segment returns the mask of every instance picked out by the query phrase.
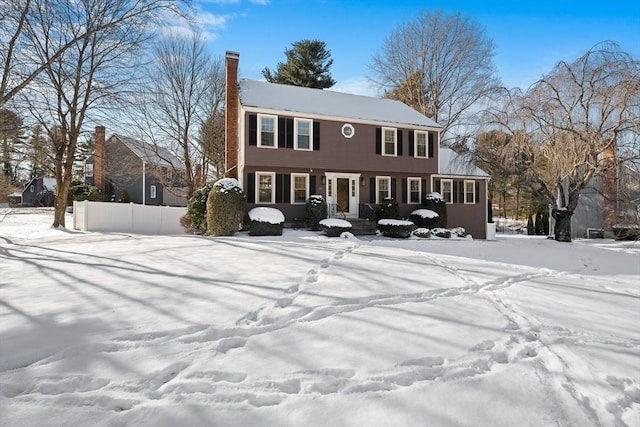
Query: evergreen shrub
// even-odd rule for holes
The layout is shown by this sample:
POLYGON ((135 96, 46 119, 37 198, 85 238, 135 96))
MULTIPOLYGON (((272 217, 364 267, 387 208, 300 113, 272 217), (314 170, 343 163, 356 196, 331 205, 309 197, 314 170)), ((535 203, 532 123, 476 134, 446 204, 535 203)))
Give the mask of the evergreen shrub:
POLYGON ((322 195, 311 195, 307 201, 305 206, 306 218, 306 223, 309 228, 314 231, 318 231, 321 229, 319 224, 321 220, 327 218, 327 204, 322 195))
POLYGON ((252 236, 277 236, 282 235, 284 226, 285 218, 282 212, 275 208, 263 207, 257 207, 248 212, 249 220, 249 234, 252 236))
POLYGON ((190 226, 194 231, 194 232, 202 234, 207 230, 206 216, 207 210, 207 200, 209 193, 213 187, 214 183, 213 182, 209 182, 194 192, 193 196, 189 199, 187 207, 187 212, 186 216, 190 219, 190 226))
POLYGON ((398 238, 408 238, 415 229, 416 228, 414 223, 410 221, 390 219, 382 219, 378 221, 378 228, 383 235, 387 237, 398 238))
POLYGON ((447 207, 445 202, 440 194, 436 192, 428 193, 423 202, 423 206, 427 209, 434 211, 438 214, 437 220, 435 221, 434 228, 447 228, 447 207))
POLYGON ((333 218, 329 219, 324 219, 319 222, 319 225, 322 231, 329 237, 339 237, 343 232, 347 232, 351 231, 352 224, 345 220, 333 218))
POLYGON ((429 209, 419 209, 413 211, 409 216, 409 220, 413 222, 418 228, 424 228, 429 229, 439 227, 439 216, 436 212, 429 209))
POLYGON ((237 180, 230 178, 224 178, 215 182, 207 197, 207 234, 217 236, 231 236, 241 228, 243 219, 246 209, 246 199, 242 190, 237 180))
POLYGON ((395 199, 391 198, 385 198, 376 212, 376 216, 378 220, 385 219, 395 219, 399 218, 399 208, 398 203, 395 199))

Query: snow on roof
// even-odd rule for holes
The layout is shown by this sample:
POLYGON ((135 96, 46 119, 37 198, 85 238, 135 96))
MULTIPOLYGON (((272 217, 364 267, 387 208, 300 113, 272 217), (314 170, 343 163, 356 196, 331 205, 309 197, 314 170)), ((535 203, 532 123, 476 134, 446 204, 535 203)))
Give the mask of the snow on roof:
POLYGON ((439 160, 440 166, 439 171, 439 175, 470 176, 488 178, 491 176, 476 166, 467 159, 448 148, 444 147, 440 147, 439 152, 439 160))
POLYGON ((175 168, 181 166, 182 162, 172 153, 166 148, 135 139, 130 137, 115 134, 111 137, 117 139, 130 149, 135 155, 146 162, 156 165, 175 168))
POLYGON ((43 185, 44 189, 51 191, 54 191, 56 186, 56 179, 54 178, 48 177, 44 177, 43 180, 43 185))
POLYGON ((239 83, 240 89, 240 102, 242 106, 261 108, 313 115, 321 115, 356 120, 383 122, 434 128, 441 128, 437 123, 401 102, 394 100, 342 93, 333 91, 278 84, 246 79, 241 79, 239 83))

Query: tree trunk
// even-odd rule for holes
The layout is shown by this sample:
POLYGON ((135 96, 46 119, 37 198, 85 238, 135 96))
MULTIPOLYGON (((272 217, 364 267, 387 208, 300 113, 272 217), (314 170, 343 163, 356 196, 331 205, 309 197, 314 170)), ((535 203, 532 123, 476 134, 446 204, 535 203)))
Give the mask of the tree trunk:
POLYGON ((520 204, 520 185, 516 186, 516 202, 515 219, 516 221, 519 220, 520 204))
POLYGON ((556 220, 555 229, 555 240, 561 242, 571 242, 571 219, 574 211, 564 210, 560 210, 554 209, 553 212, 554 219, 556 220))

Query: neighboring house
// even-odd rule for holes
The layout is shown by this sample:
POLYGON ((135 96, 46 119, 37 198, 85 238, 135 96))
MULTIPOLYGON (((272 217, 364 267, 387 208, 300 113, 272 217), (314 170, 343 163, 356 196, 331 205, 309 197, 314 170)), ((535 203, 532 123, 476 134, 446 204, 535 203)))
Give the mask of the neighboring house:
POLYGON ((85 162, 85 183, 99 187, 104 192, 113 192, 113 199, 118 201, 126 189, 131 202, 141 204, 156 205, 187 206, 185 181, 175 172, 182 170, 177 167, 181 162, 169 150, 132 138, 115 134, 105 141, 105 128, 98 125, 95 129, 95 153, 87 158, 85 162))
POLYGON ((237 79, 239 53, 226 52, 227 87, 226 122, 226 175, 238 179, 247 197, 249 209, 259 205, 277 207, 291 223, 305 218, 305 201, 313 194, 324 195, 329 206, 329 214, 353 218, 368 218, 384 198, 395 198, 399 204, 401 216, 408 217, 411 211, 420 208, 426 195, 434 190, 442 193, 448 204, 448 227, 461 226, 476 238, 486 238, 488 174, 474 167, 463 167, 464 163, 452 151, 439 147, 441 127, 430 119, 398 101, 347 94, 331 91, 237 79))
POLYGON ((50 177, 36 176, 24 185, 24 189, 20 195, 20 204, 24 206, 45 207, 53 206, 56 183, 55 178, 50 177))

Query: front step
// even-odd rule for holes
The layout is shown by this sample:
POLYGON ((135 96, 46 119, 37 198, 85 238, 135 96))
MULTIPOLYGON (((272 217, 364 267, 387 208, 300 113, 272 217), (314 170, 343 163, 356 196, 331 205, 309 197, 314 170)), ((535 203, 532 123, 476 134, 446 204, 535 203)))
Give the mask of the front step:
POLYGON ((377 227, 375 221, 371 221, 367 219, 357 218, 348 218, 347 221, 352 224, 351 233, 354 235, 375 235, 377 227))

